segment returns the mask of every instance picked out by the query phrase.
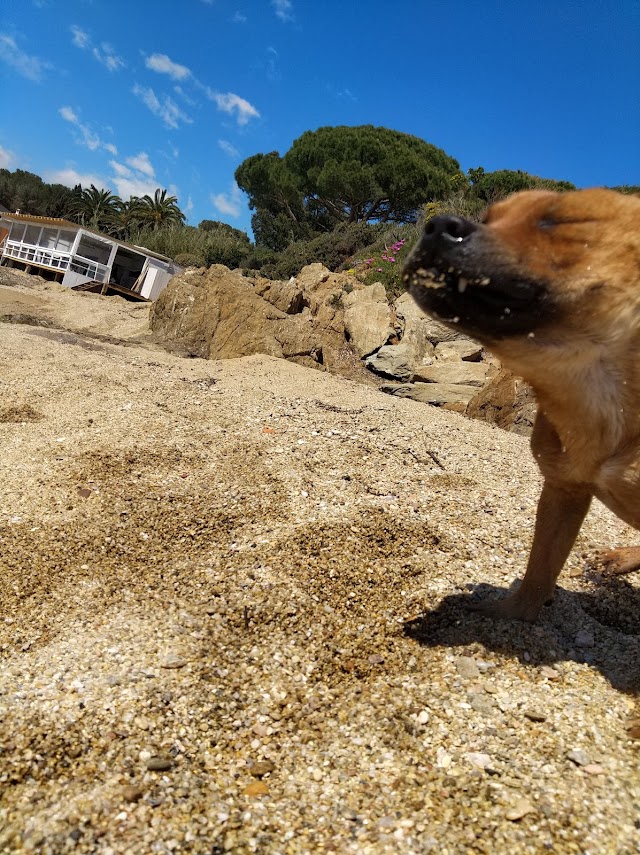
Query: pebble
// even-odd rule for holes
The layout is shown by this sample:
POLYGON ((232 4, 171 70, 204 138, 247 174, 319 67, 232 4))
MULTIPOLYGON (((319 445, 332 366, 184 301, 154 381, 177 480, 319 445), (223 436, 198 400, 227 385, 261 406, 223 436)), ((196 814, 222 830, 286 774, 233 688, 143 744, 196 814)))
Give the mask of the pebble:
POLYGON ((187 661, 178 655, 176 654, 169 654, 161 661, 160 666, 165 669, 179 669, 184 667, 187 665, 187 661))
POLYGON ((491 763, 491 758, 488 754, 476 752, 469 752, 464 755, 465 759, 472 765, 478 768, 483 769, 487 768, 491 763))
POLYGON ((146 768, 150 771, 165 771, 169 770, 173 767, 174 763, 171 759, 158 756, 153 756, 146 763, 146 768))
POLYGON ((566 756, 571 761, 577 765, 583 767, 589 766, 592 762, 586 752, 580 749, 575 749, 568 752, 566 756))
POLYGON ((140 800, 143 795, 143 791, 141 788, 134 785, 127 785, 123 788, 122 795, 124 800, 128 802, 136 802, 140 800))
POLYGON ((524 717, 534 722, 544 722, 547 718, 546 714, 542 712, 537 710, 530 710, 524 710, 523 713, 524 717))
POLYGON ((428 723, 429 719, 429 713, 425 710, 423 710, 418 714, 417 719, 418 723, 422 725, 428 723))
POLYGON ((541 675, 552 681, 556 681, 561 679, 561 675, 557 670, 552 667, 544 665, 540 669, 541 675))
POLYGON ((464 656, 457 659, 455 665, 460 676, 466 679, 476 679, 480 677, 480 671, 475 661, 472 657, 468 657, 464 656))
POLYGON ((594 634, 586 630, 580 630, 576 635, 574 639, 574 643, 576 647, 587 648, 591 648, 595 646, 595 639, 594 634))
POLYGON ((583 768, 586 773, 590 775, 595 776, 601 775, 605 773, 605 769, 601 765, 597 764, 586 764, 583 768))
POLYGON ((528 814, 536 811, 535 808, 526 798, 521 798, 507 811, 506 818, 510 821, 514 822, 518 821, 528 814))
POLYGON ((469 704, 475 711, 485 715, 491 715, 494 710, 495 701, 492 697, 485 694, 474 693, 469 695, 469 704))
POLYGON ((264 760, 253 763, 248 770, 253 777, 260 778, 274 771, 276 767, 274 763, 270 760, 264 760))
POLYGON ((257 780, 251 783, 245 787, 243 791, 244 795, 253 797, 257 797, 269 794, 269 790, 268 786, 265 782, 257 780))

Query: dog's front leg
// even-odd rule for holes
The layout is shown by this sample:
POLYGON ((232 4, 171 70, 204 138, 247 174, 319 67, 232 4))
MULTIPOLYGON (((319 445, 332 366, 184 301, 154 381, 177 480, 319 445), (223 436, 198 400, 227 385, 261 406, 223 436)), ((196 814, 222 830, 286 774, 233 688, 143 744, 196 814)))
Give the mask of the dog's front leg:
POLYGON ((518 590, 501 600, 473 605, 474 610, 491 617, 532 621, 536 619, 543 605, 552 599, 557 578, 570 552, 590 505, 592 495, 590 491, 571 485, 560 485, 546 480, 538 505, 533 543, 525 576, 518 590))

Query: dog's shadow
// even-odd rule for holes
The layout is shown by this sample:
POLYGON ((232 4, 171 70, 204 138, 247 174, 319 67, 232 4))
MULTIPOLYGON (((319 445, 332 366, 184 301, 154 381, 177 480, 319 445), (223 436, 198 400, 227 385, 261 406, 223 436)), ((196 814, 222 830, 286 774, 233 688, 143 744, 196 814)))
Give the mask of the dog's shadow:
POLYGON ((470 594, 450 595, 444 598, 436 609, 406 622, 404 628, 405 634, 423 646, 455 648, 479 643, 489 650, 519 659, 526 666, 552 665, 564 661, 587 663, 601 672, 614 688, 637 697, 640 693, 640 591, 621 579, 600 579, 592 592, 570 592, 558 587, 553 603, 545 607, 535 624, 485 618, 469 609, 470 603, 504 594, 503 590, 490 585, 473 586, 470 594))

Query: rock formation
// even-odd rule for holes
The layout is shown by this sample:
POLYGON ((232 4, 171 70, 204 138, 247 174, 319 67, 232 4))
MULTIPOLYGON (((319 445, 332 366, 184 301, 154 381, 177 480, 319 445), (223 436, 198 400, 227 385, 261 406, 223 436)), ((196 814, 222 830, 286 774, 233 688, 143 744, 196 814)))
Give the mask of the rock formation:
POLYGON ((174 278, 151 308, 150 321, 154 335, 168 347, 182 353, 212 359, 224 359, 261 353, 287 359, 302 365, 361 379, 365 365, 372 383, 377 376, 386 380, 379 388, 386 393, 464 412, 518 433, 529 433, 536 407, 527 386, 504 371, 480 345, 422 313, 408 293, 390 303, 382 283, 366 286, 351 274, 333 273, 319 263, 306 266, 297 276, 285 281, 272 281, 259 276, 249 277, 216 264, 208 269, 188 269, 174 278))

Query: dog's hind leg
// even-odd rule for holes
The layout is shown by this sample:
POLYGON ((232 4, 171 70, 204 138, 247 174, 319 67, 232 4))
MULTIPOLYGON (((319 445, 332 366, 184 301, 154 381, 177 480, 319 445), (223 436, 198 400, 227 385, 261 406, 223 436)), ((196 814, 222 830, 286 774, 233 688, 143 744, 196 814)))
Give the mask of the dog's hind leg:
POLYGON ((640 570, 640 547, 621 547, 599 554, 597 560, 598 564, 602 566, 603 575, 612 576, 622 575, 640 570))

